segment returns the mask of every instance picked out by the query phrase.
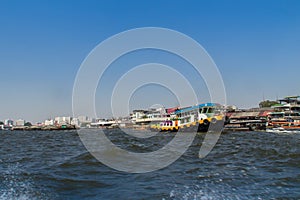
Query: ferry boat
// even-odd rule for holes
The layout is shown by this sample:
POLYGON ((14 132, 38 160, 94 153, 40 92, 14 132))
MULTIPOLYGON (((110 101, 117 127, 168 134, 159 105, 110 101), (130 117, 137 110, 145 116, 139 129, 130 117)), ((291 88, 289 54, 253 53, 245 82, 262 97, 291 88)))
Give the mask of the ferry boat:
POLYGON ((161 123, 159 127, 160 131, 164 132, 165 131, 174 131, 195 132, 193 131, 202 132, 206 132, 210 126, 210 124, 215 124, 214 128, 218 127, 220 130, 223 126, 224 116, 223 112, 223 108, 221 105, 213 103, 204 103, 206 104, 201 104, 194 106, 187 107, 178 109, 174 112, 174 117, 161 123))

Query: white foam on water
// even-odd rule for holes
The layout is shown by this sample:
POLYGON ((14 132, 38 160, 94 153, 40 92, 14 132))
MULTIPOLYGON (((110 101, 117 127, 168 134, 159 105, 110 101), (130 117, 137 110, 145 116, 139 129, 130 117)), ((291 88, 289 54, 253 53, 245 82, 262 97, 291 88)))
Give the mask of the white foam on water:
POLYGON ((230 191, 230 187, 228 191, 224 190, 226 188, 212 188, 207 185, 202 186, 202 187, 197 185, 193 186, 188 186, 184 185, 179 187, 177 185, 170 191, 169 196, 170 199, 179 200, 205 200, 226 199, 237 199, 235 200, 243 199, 242 196, 231 194, 229 197, 227 192, 227 195, 226 192, 230 191))
POLYGON ((15 165, 10 165, 7 170, 2 173, 1 174, 2 178, 2 182, 0 186, 0 200, 29 200, 42 199, 46 199, 44 195, 35 189, 34 184, 29 175, 28 177, 27 174, 24 178, 24 173, 21 169, 20 171, 20 166, 21 165, 17 164, 15 165))

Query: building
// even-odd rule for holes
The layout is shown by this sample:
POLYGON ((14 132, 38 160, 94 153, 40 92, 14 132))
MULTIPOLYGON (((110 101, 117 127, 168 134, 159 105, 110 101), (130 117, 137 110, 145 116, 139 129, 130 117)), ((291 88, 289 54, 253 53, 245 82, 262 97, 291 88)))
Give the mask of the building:
POLYGON ((130 115, 131 120, 132 122, 136 122, 136 120, 141 119, 145 117, 147 117, 147 115, 146 115, 148 111, 144 110, 133 110, 131 114, 130 115))
POLYGON ((79 116, 78 119, 80 123, 86 123, 90 122, 89 118, 86 116, 79 116))
POLYGON ((14 125, 14 121, 10 119, 6 119, 4 122, 4 125, 7 126, 12 127, 14 125))
POLYGON ((55 124, 53 119, 47 119, 46 121, 45 119, 44 125, 46 126, 50 126, 55 124))
POLYGON ((54 123, 57 124, 61 125, 64 124, 71 124, 71 122, 72 118, 70 117, 55 117, 54 123))
POLYGON ((160 107, 156 108, 150 108, 148 112, 147 113, 147 118, 153 119, 154 118, 161 118, 166 116, 167 115, 166 110, 164 107, 160 107))
POLYGON ((80 127, 80 122, 78 118, 73 118, 71 121, 71 125, 75 125, 76 127, 80 127))
POLYGON ((64 122, 63 117, 55 117, 54 122, 55 120, 55 124, 63 124, 64 122))
POLYGON ((63 117, 63 121, 67 124, 71 124, 71 122, 72 118, 69 116, 67 117, 63 117))
POLYGON ((17 125, 15 126, 24 126, 25 124, 25 120, 21 119, 17 120, 16 120, 15 124, 17 125))

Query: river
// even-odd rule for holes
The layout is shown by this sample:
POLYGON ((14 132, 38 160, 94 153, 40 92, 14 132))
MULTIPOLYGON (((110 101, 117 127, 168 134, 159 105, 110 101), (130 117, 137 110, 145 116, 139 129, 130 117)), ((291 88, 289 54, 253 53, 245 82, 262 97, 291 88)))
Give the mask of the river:
MULTIPOLYGON (((198 134, 190 147, 181 158, 167 167, 153 172, 137 174, 122 172, 112 169, 101 163, 90 154, 83 145, 76 131, 0 131, 0 199, 21 199, 25 200, 38 199, 300 199, 300 134, 282 134, 259 132, 235 132, 222 134, 213 150, 206 157, 199 159, 198 154, 205 134, 198 134)), ((116 129, 107 132, 109 138, 120 146, 135 152, 147 152, 161 147, 173 138, 174 133, 159 133, 156 137, 145 139, 146 144, 140 144, 141 141, 125 135, 121 136, 122 132, 116 129)))

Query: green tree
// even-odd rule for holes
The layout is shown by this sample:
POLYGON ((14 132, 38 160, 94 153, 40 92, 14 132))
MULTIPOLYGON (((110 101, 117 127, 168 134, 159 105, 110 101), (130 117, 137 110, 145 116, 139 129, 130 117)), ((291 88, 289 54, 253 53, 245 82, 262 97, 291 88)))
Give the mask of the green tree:
POLYGON ((25 126, 29 126, 29 127, 33 125, 29 122, 27 122, 23 125, 25 126))
POLYGON ((267 101, 263 101, 259 103, 259 107, 262 108, 267 108, 272 106, 276 104, 279 104, 277 103, 279 102, 275 101, 265 100, 267 101))

